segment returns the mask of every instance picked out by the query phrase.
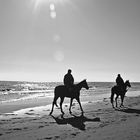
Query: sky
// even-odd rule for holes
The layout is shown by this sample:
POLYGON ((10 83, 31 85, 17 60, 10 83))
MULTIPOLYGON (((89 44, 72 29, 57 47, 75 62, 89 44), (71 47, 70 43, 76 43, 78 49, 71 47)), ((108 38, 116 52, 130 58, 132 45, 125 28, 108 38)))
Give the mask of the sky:
POLYGON ((118 73, 126 80, 136 82, 140 82, 140 67, 139 63, 140 57, 139 53, 140 49, 140 0, 0 0, 0 80, 37 81, 58 81, 63 82, 63 77, 67 72, 67 70, 71 68, 75 81, 80 81, 84 79, 88 81, 114 81, 118 73))

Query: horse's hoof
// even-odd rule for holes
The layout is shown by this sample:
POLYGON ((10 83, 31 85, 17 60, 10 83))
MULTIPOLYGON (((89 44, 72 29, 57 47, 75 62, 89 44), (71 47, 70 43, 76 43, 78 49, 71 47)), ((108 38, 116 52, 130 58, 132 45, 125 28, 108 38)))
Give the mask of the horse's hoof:
POLYGON ((66 113, 62 112, 63 115, 66 113))
POLYGON ((52 112, 50 112, 49 115, 52 115, 52 112))
POLYGON ((84 114, 84 111, 82 111, 81 114, 84 114))
POLYGON ((81 112, 81 116, 84 116, 84 112, 81 112))

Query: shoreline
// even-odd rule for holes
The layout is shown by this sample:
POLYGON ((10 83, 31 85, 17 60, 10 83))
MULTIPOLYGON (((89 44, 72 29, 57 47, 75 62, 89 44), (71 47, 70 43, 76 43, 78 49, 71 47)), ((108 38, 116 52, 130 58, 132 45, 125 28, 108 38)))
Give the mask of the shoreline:
MULTIPOLYGON (((53 96, 39 96, 34 98, 34 94, 31 98, 22 98, 14 101, 14 100, 12 101, 0 102, 0 114, 7 113, 12 113, 13 111, 17 111, 22 109, 38 107, 38 106, 42 106, 51 105, 53 100, 53 96)), ((96 103, 97 102, 101 102, 106 99, 111 100, 109 99, 110 97, 110 93, 106 93, 108 94, 96 95, 92 94, 94 95, 89 94, 91 95, 86 94, 88 95, 84 96, 81 95, 80 97, 81 101, 81 103, 84 102, 92 102, 96 103)), ((139 91, 128 91, 126 95, 126 97, 135 97, 140 96, 140 95, 139 91)), ((64 102, 65 104, 69 104, 70 102, 70 98, 65 98, 64 102)), ((58 98, 58 105, 60 101, 58 98)), ((76 102, 75 99, 74 102, 76 102)))

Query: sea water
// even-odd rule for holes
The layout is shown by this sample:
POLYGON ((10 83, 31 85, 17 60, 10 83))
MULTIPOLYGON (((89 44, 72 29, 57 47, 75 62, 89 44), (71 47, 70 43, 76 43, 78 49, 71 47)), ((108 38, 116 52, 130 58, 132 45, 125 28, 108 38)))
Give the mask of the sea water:
MULTIPOLYGON (((36 99, 40 98, 44 98, 44 97, 49 99, 54 97, 54 88, 59 85, 60 85, 64 84, 60 82, 31 82, 13 81, 0 81, 0 103, 7 102, 11 102, 13 101, 31 99, 29 100, 36 98, 36 99)), ((113 82, 88 82, 89 88, 89 90, 87 90, 83 88, 80 93, 81 95, 80 94, 81 101, 86 101, 84 100, 93 101, 99 101, 110 97, 111 93, 111 88, 116 84, 113 82)), ((140 82, 134 82, 132 83, 131 84, 132 88, 131 86, 126 94, 126 96, 139 96, 140 94, 140 82)))

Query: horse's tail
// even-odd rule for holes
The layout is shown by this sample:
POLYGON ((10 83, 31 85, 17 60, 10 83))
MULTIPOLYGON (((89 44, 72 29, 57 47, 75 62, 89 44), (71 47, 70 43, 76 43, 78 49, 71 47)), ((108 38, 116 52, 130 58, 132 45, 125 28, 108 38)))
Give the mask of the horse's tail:
POLYGON ((114 87, 112 87, 111 90, 111 98, 110 96, 111 103, 113 103, 114 93, 114 87))
POLYGON ((53 104, 55 104, 58 108, 57 102, 57 98, 58 100, 57 93, 56 95, 57 88, 55 88, 54 93, 54 97, 53 104))

